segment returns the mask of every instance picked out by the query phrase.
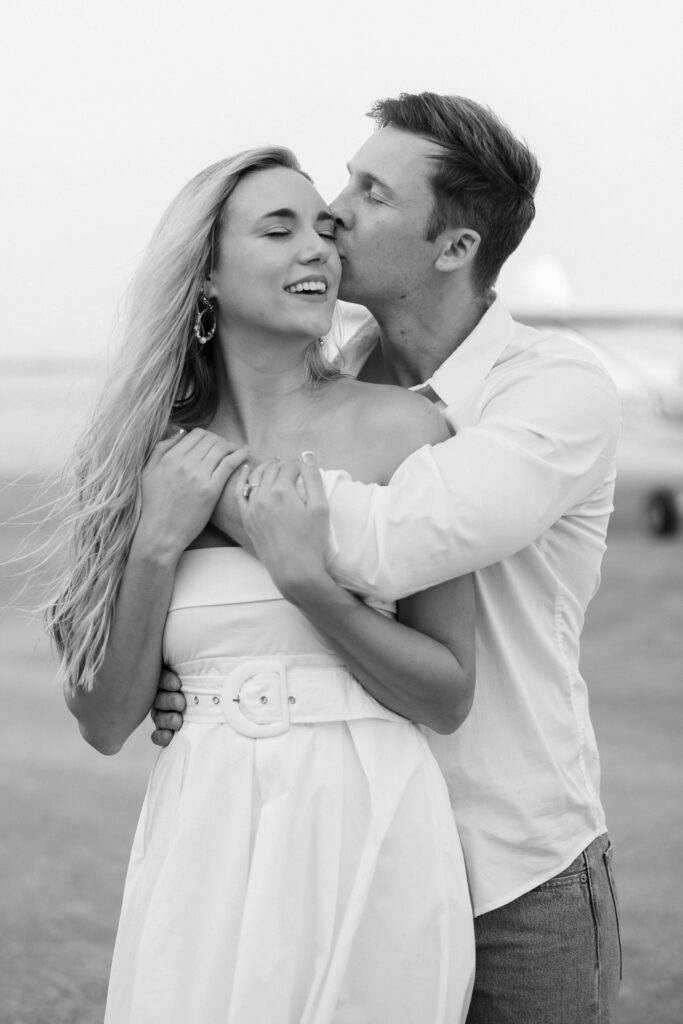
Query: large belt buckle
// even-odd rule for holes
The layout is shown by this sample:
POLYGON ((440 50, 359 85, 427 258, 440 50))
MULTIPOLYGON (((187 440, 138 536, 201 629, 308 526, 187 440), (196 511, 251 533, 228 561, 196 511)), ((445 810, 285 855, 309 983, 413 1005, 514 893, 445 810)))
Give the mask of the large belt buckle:
POLYGON ((263 738, 277 736, 287 731, 290 726, 289 705, 286 678, 286 666, 281 662, 266 660, 252 660, 236 667, 223 682, 221 705, 225 721, 238 733, 250 738, 263 738))

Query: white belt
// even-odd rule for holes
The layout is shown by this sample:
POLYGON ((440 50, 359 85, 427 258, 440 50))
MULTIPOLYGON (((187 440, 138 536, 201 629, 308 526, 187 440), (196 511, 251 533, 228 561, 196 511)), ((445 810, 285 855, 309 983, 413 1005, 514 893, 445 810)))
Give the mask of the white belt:
POLYGON ((270 737, 284 733, 293 724, 374 718, 397 722, 406 722, 403 717, 385 708, 370 696, 345 667, 337 665, 288 665, 282 661, 269 658, 242 662, 223 673, 190 674, 177 667, 187 704, 183 720, 194 723, 226 723, 242 735, 253 738, 270 737))

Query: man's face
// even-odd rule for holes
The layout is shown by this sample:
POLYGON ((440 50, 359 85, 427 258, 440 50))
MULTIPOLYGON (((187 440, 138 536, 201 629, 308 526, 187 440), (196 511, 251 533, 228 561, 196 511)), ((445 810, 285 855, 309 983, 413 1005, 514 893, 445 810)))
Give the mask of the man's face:
POLYGON ((425 229, 432 210, 433 195, 429 180, 433 167, 431 156, 440 153, 437 145, 410 133, 387 126, 371 136, 349 163, 349 183, 330 206, 337 221, 336 242, 342 262, 342 277, 339 298, 373 307, 387 302, 410 301, 412 294, 419 290, 436 257, 434 244, 425 240, 425 229))

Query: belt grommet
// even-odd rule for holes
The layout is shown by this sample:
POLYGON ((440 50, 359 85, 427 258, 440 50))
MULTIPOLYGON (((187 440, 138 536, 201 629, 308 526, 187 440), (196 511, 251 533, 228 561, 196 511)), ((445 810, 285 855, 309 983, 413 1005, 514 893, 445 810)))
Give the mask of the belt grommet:
POLYGON ((195 705, 199 704, 199 698, 196 694, 193 699, 195 705))
POLYGON ((218 696, 214 696, 212 699, 213 703, 216 705, 220 703, 220 697, 218 696))
POLYGON ((289 696, 288 699, 288 703, 291 704, 295 704, 296 702, 296 698, 293 696, 289 696))
POLYGON ((268 702, 268 698, 266 695, 262 695, 260 698, 260 702, 263 704, 267 704, 268 702))

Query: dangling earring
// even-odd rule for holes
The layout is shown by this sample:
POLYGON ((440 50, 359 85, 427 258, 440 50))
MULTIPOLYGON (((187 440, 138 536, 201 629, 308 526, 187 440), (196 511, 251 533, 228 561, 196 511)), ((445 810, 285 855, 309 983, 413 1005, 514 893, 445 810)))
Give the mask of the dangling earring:
POLYGON ((197 340, 200 345, 204 345, 214 337, 216 330, 217 320, 215 307, 201 290, 198 298, 193 330, 193 337, 197 340), (204 318, 209 312, 213 318, 210 327, 207 329, 204 323, 204 318))

